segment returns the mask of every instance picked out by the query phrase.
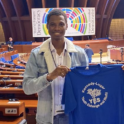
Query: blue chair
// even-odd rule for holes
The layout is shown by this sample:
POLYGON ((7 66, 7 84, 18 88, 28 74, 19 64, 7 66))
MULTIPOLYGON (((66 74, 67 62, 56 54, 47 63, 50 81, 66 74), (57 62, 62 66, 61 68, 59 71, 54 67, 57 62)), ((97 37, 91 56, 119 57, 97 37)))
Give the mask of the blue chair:
POLYGON ((25 69, 25 67, 21 66, 16 66, 16 68, 21 69, 25 69))
POLYGON ((12 61, 20 56, 18 55, 20 54, 16 54, 11 56, 11 61, 12 61))

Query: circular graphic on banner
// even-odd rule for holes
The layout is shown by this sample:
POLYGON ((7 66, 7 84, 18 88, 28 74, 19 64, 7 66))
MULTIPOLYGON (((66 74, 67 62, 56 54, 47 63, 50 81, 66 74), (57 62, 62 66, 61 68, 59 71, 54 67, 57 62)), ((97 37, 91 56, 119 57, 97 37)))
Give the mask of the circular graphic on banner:
POLYGON ((97 83, 92 82, 88 84, 87 84, 82 91, 83 95, 82 100, 85 105, 91 108, 98 108, 103 105, 106 101, 108 97, 108 92, 106 92, 105 87, 100 84, 96 82, 97 83))
MULTIPOLYGON (((75 30, 83 34, 85 34, 87 29, 87 17, 85 13, 83 8, 60 8, 66 15, 67 16, 68 24, 75 30)), ((43 16, 42 21, 43 30, 45 35, 49 35, 47 28, 47 16, 50 11, 54 9, 55 8, 49 8, 48 10, 47 8, 43 16)))

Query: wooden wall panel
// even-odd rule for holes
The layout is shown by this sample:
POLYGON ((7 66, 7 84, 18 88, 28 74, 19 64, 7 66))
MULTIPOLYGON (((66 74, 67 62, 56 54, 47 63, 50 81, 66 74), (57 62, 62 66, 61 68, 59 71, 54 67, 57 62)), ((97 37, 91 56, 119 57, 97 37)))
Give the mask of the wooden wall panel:
POLYGON ((5 31, 4 35, 5 33, 5 38, 7 42, 9 39, 10 36, 11 38, 11 31, 10 30, 8 21, 3 21, 3 24, 2 22, 4 29, 3 30, 5 31))
POLYGON ((78 40, 86 39, 90 38, 91 39, 95 37, 96 36, 97 38, 106 37, 106 35, 108 35, 109 30, 111 21, 114 13, 118 4, 121 1, 119 0, 0 0, 0 20, 2 24, 6 40, 7 38, 8 40, 8 36, 11 36, 16 40, 20 39, 25 41, 30 39, 38 41, 45 39, 46 38, 33 38, 32 35, 31 15, 31 9, 34 8, 45 8, 52 7, 56 8, 61 7, 95 7, 96 11, 96 32, 95 36, 83 36, 75 37, 75 39, 80 39, 78 40), (18 36, 13 28, 15 25, 18 26, 18 29, 20 33, 20 36, 18 36), (4 22, 8 24, 9 32, 6 31, 6 26, 4 26, 4 22), (15 22, 13 25, 13 21, 18 21, 18 25, 15 22), (30 23, 27 23, 28 22, 30 23))
POLYGON ((113 17, 115 11, 120 1, 121 0, 115 0, 115 2, 113 4, 112 9, 108 23, 107 28, 107 34, 109 34, 110 27, 111 21, 113 17))
POLYGON ((20 37, 17 37, 17 41, 19 38, 22 42, 24 39, 23 29, 21 28, 23 28, 22 23, 20 19, 21 16, 23 12, 21 10, 23 9, 20 9, 21 5, 21 3, 19 2, 16 1, 18 0, 12 0, 17 16, 19 26, 18 24, 18 30, 20 33, 20 37))
POLYGON ((23 21, 22 24, 24 27, 24 31, 23 31, 25 35, 25 41, 32 41, 33 40, 32 37, 32 31, 31 22, 26 20, 27 21, 23 21), (28 28, 28 32, 27 30, 28 28))
MULTIPOLYGON (((13 21, 13 24, 15 28, 16 35, 16 41, 22 41, 21 38, 22 40, 20 33, 21 35, 19 27, 19 22, 17 21, 13 21)), ((13 39, 14 40, 15 42, 15 39, 13 39)))

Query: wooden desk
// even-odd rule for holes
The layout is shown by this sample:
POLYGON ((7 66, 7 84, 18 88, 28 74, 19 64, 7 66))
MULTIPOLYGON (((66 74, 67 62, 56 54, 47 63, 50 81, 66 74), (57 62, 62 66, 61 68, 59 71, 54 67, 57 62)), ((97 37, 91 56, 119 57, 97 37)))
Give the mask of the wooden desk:
POLYGON ((110 58, 113 60, 118 61, 116 60, 121 61, 123 60, 124 62, 124 54, 121 59, 121 53, 120 48, 116 49, 110 49, 110 58))
MULTIPOLYGON (((34 110, 36 110, 37 107, 38 100, 24 100, 26 99, 22 100, 24 99, 18 101, 22 102, 20 103, 24 102, 25 104, 25 108, 30 108, 28 109, 34 110)), ((0 100, 0 104, 3 104, 6 105, 4 104, 8 102, 8 100, 0 100)), ((15 105, 13 104, 12 104, 13 106, 15 105)), ((35 111, 35 115, 36 113, 36 111, 35 111)), ((33 113, 34 115, 34 112, 33 113)), ((30 112, 30 114, 31 114, 31 113, 30 112)))
POLYGON ((23 80, 6 80, 4 81, 0 80, 0 88, 2 85, 2 87, 6 85, 13 84, 15 87, 18 86, 22 85, 23 80))
POLYGON ((0 115, 0 124, 18 124, 25 118, 21 117, 19 118, 17 117, 1 117, 0 115))
POLYGON ((7 100, 0 100, 0 112, 2 112, 2 115, 0 115, 0 124, 17 124, 21 122, 25 117, 25 106, 23 101, 21 101, 18 103, 9 103, 9 101, 7 100), (15 112, 10 110, 13 110, 14 108, 15 112), (13 113, 10 113, 11 112, 13 113))
POLYGON ((13 64, 11 64, 0 62, 0 65, 4 65, 10 67, 15 67, 15 65, 13 64))
POLYGON ((8 68, 4 67, 6 68, 0 67, 0 70, 9 71, 15 71, 20 72, 24 72, 24 69, 20 69, 12 68, 8 68))
POLYGON ((19 75, 0 75, 0 79, 4 78, 17 79, 23 79, 23 76, 19 75))
POLYGON ((8 99, 10 95, 11 96, 12 94, 12 97, 20 99, 33 100, 37 100, 37 96, 38 98, 37 94, 27 95, 25 94, 22 88, 9 87, 7 88, 0 87, 0 92, 2 100, 3 99, 8 99))
POLYGON ((19 100, 22 101, 25 103, 25 106, 28 111, 25 113, 32 115, 36 115, 37 106, 38 102, 38 100, 19 100))
MULTIPOLYGON (((24 99, 18 101, 22 103, 23 101, 25 103, 25 107, 27 111, 27 114, 36 115, 36 112, 38 100, 22 100, 24 99)), ((9 102, 7 101, 9 100, 0 100, 0 103, 5 105, 5 103, 9 102)), ((12 104, 13 106, 15 105, 13 104, 12 104)), ((1 124, 1 123, 0 122, 0 124, 1 124)))
POLYGON ((5 71, 0 71, 0 74, 5 75, 21 75, 25 73, 23 72, 17 72, 5 71))
POLYGON ((24 93, 23 89, 21 89, 13 87, 3 88, 5 87, 0 87, 0 94, 7 94, 5 93, 10 94, 12 93, 17 94, 24 94, 24 93))
POLYGON ((27 67, 19 61, 18 62, 18 58, 17 58, 13 60, 13 63, 18 66, 27 67))
MULTIPOLYGON (((36 120, 35 120, 37 105, 38 101, 37 100, 37 94, 29 95, 25 95, 22 89, 16 89, 13 87, 5 89, 0 88, 0 94, 2 97, 0 98, 4 98, 0 100, 0 102, 6 100, 4 101, 9 101, 6 99, 9 99, 7 95, 14 94, 16 95, 13 97, 9 97, 12 98, 18 98, 19 100, 20 101, 25 103, 25 107, 26 115, 27 124, 36 124, 36 120)), ((12 122, 13 123, 6 123, 9 124, 16 124, 12 122)), ((0 123, 1 124, 7 124, 5 123, 0 123)), ((11 121, 13 121, 12 119, 11 121)))
POLYGON ((26 61, 19 59, 20 62, 24 64, 26 64, 27 63, 27 59, 26 61))

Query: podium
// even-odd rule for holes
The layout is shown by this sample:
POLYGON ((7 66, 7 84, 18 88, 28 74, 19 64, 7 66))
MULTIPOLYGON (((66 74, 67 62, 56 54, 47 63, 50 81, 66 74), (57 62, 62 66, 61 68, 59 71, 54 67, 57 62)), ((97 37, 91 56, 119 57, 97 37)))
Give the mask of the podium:
POLYGON ((11 102, 13 101, 4 100, 0 100, 0 124, 27 124, 26 120, 25 119, 25 106, 24 102, 20 101, 15 101, 11 102))

